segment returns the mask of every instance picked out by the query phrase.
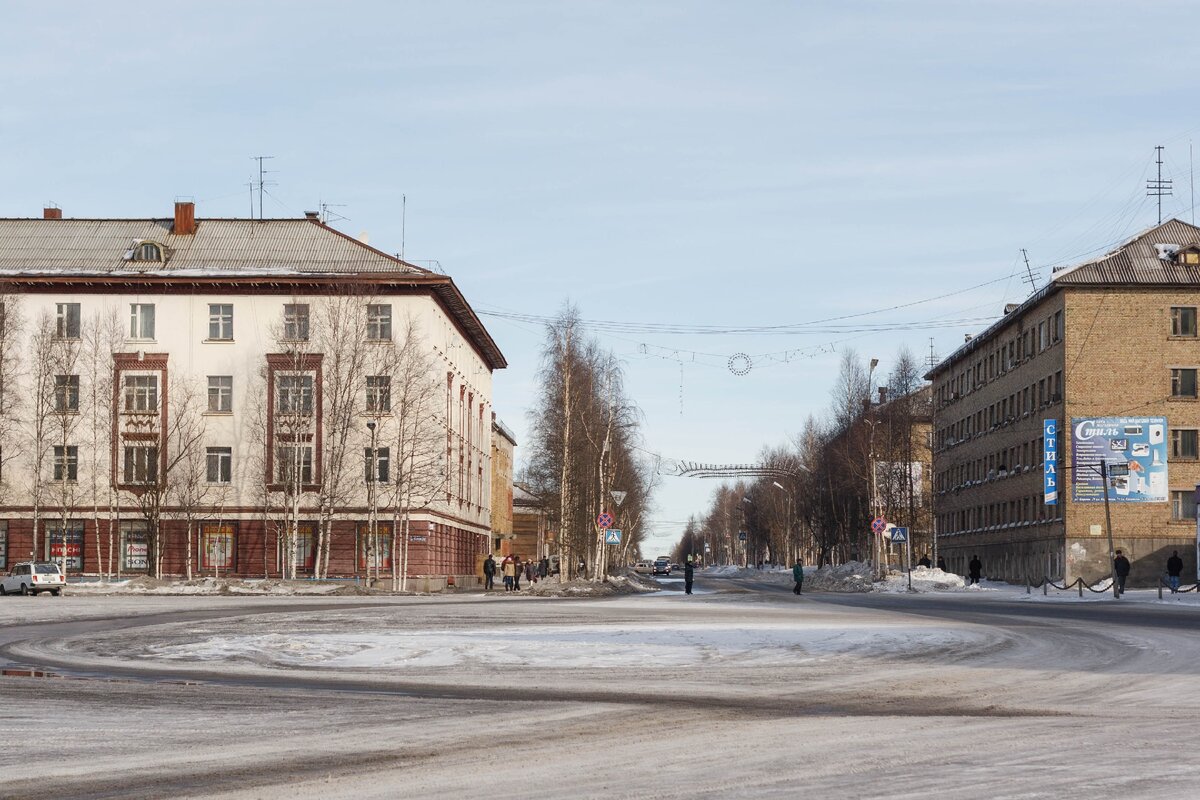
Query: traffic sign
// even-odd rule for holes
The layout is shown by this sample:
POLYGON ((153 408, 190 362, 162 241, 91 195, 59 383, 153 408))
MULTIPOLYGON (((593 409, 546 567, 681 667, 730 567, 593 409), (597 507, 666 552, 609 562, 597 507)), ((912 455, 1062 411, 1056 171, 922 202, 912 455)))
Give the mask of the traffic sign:
POLYGON ((882 534, 886 529, 887 523, 885 519, 880 517, 873 520, 871 525, 872 530, 877 534, 882 534))
POLYGON ((909 536, 909 529, 906 527, 893 527, 891 530, 891 541, 893 544, 898 543, 907 543, 909 536))
POLYGON ((619 507, 627 495, 627 491, 613 490, 610 493, 613 499, 619 507))
POLYGON ((747 533, 741 530, 738 534, 738 539, 741 541, 746 541, 747 539, 747 533))
POLYGON ((605 532, 605 544, 621 544, 622 531, 618 529, 607 529, 605 532))
POLYGON ((611 528, 614 523, 613 515, 607 512, 603 512, 598 515, 596 522, 597 526, 603 529, 611 528))

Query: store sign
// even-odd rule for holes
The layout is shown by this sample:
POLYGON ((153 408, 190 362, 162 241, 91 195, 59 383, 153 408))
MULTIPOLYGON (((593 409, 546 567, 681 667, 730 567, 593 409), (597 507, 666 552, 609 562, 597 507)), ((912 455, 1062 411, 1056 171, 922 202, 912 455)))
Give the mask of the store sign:
POLYGON ((1105 486, 1100 474, 1100 466, 1103 461, 1110 469, 1108 495, 1110 502, 1128 503, 1167 502, 1169 498, 1167 474, 1166 417, 1107 417, 1103 418, 1076 418, 1072 420, 1072 463, 1073 467, 1072 498, 1075 502, 1105 502, 1105 486))
POLYGON ((48 531, 48 555, 49 559, 60 563, 65 561, 66 571, 81 571, 83 567, 83 553, 84 537, 82 524, 74 523, 67 523, 70 527, 64 532, 57 526, 48 531))
POLYGON ((124 570, 148 570, 149 566, 148 552, 148 538, 145 531, 133 531, 125 533, 124 548, 124 570))
POLYGON ((1054 505, 1058 503, 1058 451, 1057 420, 1048 419, 1044 421, 1044 451, 1043 455, 1044 469, 1044 504, 1049 505, 1054 505))

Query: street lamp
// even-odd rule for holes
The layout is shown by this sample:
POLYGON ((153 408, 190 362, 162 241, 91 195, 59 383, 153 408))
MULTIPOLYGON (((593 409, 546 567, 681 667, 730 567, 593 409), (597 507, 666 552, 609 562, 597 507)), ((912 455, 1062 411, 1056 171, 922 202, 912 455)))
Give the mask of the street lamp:
MULTIPOLYGON (((877 517, 877 497, 876 462, 874 449, 875 419, 868 419, 864 421, 870 426, 869 443, 869 469, 868 473, 869 487, 869 515, 872 521, 877 517)), ((873 533, 874 538, 875 570, 877 577, 882 577, 882 558, 883 546, 882 537, 873 533)), ((871 396, 873 388, 873 374, 879 363, 878 358, 872 358, 869 363, 868 390, 866 400, 866 412, 871 414, 871 396)))
POLYGON ((366 426, 370 434, 370 450, 369 471, 367 484, 369 504, 369 517, 367 575, 370 580, 372 563, 375 564, 376 579, 378 579, 378 545, 377 499, 376 484, 378 473, 377 465, 376 426, 375 421, 368 421, 366 426))

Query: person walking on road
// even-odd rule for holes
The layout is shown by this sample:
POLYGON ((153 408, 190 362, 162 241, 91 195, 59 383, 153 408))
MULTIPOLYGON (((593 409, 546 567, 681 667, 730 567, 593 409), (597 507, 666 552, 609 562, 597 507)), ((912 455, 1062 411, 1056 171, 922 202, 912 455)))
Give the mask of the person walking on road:
POLYGON ((1117 586, 1117 596, 1123 595, 1125 591, 1125 584, 1130 571, 1131 566, 1129 561, 1124 555, 1122 550, 1118 549, 1113 562, 1117 586))
POLYGON ((982 564, 977 555, 973 554, 968 565, 968 570, 969 578, 968 585, 980 583, 982 572, 982 564))
POLYGON ((688 555, 684 567, 685 593, 689 595, 692 594, 692 590, 694 577, 694 567, 692 555, 688 555))
POLYGON ((520 591, 520 584, 523 568, 519 555, 513 555, 513 591, 520 591))
POLYGON ((1166 567, 1168 578, 1168 583, 1170 587, 1171 593, 1177 593, 1180 585, 1180 577, 1183 567, 1183 562, 1176 549, 1167 560, 1166 567))
POLYGON ((501 566, 505 591, 512 591, 513 585, 514 567, 511 553, 503 559, 501 566))
POLYGON ((485 580, 485 590, 492 590, 494 587, 494 577, 496 570, 496 563, 491 553, 489 553, 483 565, 483 569, 485 580))
POLYGON ((928 568, 932 566, 932 563, 927 553, 918 561, 918 566, 928 568))
POLYGON ((798 558, 792 569, 793 578, 795 585, 793 590, 794 594, 798 595, 802 594, 802 587, 804 576, 802 559, 798 558))

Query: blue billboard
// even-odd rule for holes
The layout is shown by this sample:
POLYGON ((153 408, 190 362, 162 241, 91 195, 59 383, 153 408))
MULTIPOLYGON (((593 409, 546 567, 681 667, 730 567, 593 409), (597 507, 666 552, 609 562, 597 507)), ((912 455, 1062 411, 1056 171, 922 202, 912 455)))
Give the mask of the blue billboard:
POLYGON ((1075 502, 1104 502, 1105 488, 1100 475, 1100 463, 1106 462, 1110 473, 1108 495, 1110 502, 1167 502, 1169 498, 1167 474, 1166 417, 1108 417, 1104 418, 1072 418, 1072 497, 1075 502))
POLYGON ((1058 421, 1054 419, 1046 419, 1044 423, 1044 434, 1043 438, 1044 446, 1043 460, 1044 470, 1044 504, 1049 505, 1054 505, 1058 503, 1057 495, 1058 491, 1058 441, 1058 421))

